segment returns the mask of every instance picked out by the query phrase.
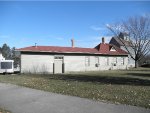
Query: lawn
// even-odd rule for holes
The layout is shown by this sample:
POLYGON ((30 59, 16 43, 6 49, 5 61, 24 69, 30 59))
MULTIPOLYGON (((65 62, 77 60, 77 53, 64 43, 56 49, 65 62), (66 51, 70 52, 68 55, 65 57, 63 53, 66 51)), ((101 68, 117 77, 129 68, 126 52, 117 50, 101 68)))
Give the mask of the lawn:
POLYGON ((10 112, 5 110, 1 108, 0 109, 0 113, 10 113, 10 112))
POLYGON ((86 98, 98 101, 119 104, 125 104, 143 107, 148 108, 150 109, 150 68, 141 68, 137 69, 127 70, 105 71, 91 72, 73 73, 69 74, 47 75, 0 75, 0 82, 6 83, 10 83, 19 85, 32 88, 38 89, 51 92, 58 93, 86 98))

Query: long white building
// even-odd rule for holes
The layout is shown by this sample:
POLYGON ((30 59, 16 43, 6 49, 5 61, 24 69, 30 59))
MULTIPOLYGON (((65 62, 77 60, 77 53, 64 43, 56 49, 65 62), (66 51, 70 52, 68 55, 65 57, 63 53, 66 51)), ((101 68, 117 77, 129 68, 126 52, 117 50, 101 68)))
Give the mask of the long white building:
POLYGON ((106 70, 123 69, 127 69, 128 63, 128 53, 123 50, 113 45, 105 43, 104 38, 102 38, 102 43, 98 44, 96 47, 92 48, 84 48, 74 47, 74 42, 72 39, 72 47, 68 47, 48 46, 32 46, 18 49, 15 51, 20 51, 21 55, 21 73, 63 73, 85 71, 91 71, 106 70))

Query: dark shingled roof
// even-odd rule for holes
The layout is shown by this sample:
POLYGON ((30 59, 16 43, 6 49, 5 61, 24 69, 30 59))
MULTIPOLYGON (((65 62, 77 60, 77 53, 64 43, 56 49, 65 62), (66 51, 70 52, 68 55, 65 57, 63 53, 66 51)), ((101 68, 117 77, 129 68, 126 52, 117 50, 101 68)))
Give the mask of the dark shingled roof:
POLYGON ((127 46, 131 46, 131 43, 128 41, 122 39, 122 38, 118 38, 118 37, 111 37, 118 42, 117 42, 120 46, 124 46, 124 44, 127 46), (122 42, 124 42, 122 43, 122 42), (125 43, 123 44, 123 43, 125 43))

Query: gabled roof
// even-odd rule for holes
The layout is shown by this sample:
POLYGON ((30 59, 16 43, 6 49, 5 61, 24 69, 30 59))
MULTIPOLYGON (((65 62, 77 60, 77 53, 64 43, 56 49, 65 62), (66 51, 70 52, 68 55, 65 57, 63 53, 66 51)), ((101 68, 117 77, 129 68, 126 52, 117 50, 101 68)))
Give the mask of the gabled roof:
POLYGON ((117 47, 117 46, 105 43, 102 43, 98 45, 94 48, 98 49, 99 52, 104 54, 115 55, 128 54, 127 52, 117 47), (111 48, 113 48, 117 51, 111 51, 111 48))
POLYGON ((113 39, 116 40, 116 41, 120 46, 124 46, 124 44, 127 46, 131 46, 131 42, 124 40, 122 38, 118 38, 118 37, 112 37, 112 39, 111 40, 113 39), (122 42, 124 42, 122 43, 122 42), (124 43, 124 44, 123 44, 124 43))
POLYGON ((127 52, 124 51, 119 48, 116 47, 116 46, 108 44, 107 44, 102 43, 98 45, 94 48, 87 48, 71 47, 67 47, 51 46, 33 46, 17 49, 16 49, 17 51, 26 52, 41 52, 56 53, 76 53, 91 54, 99 54, 114 55, 127 55, 127 52), (112 46, 114 47, 116 51, 111 51, 109 50, 113 47, 112 46))
POLYGON ((116 51, 116 49, 112 46, 110 49, 110 51, 116 51))

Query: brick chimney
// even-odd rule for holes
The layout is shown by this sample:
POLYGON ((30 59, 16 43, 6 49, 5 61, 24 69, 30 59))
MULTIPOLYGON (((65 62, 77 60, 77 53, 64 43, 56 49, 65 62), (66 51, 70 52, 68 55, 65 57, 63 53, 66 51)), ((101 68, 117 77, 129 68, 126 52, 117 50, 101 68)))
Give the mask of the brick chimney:
POLYGON ((74 48, 74 38, 71 39, 72 48, 74 48))
POLYGON ((102 43, 105 44, 105 39, 106 38, 102 37, 102 43))

